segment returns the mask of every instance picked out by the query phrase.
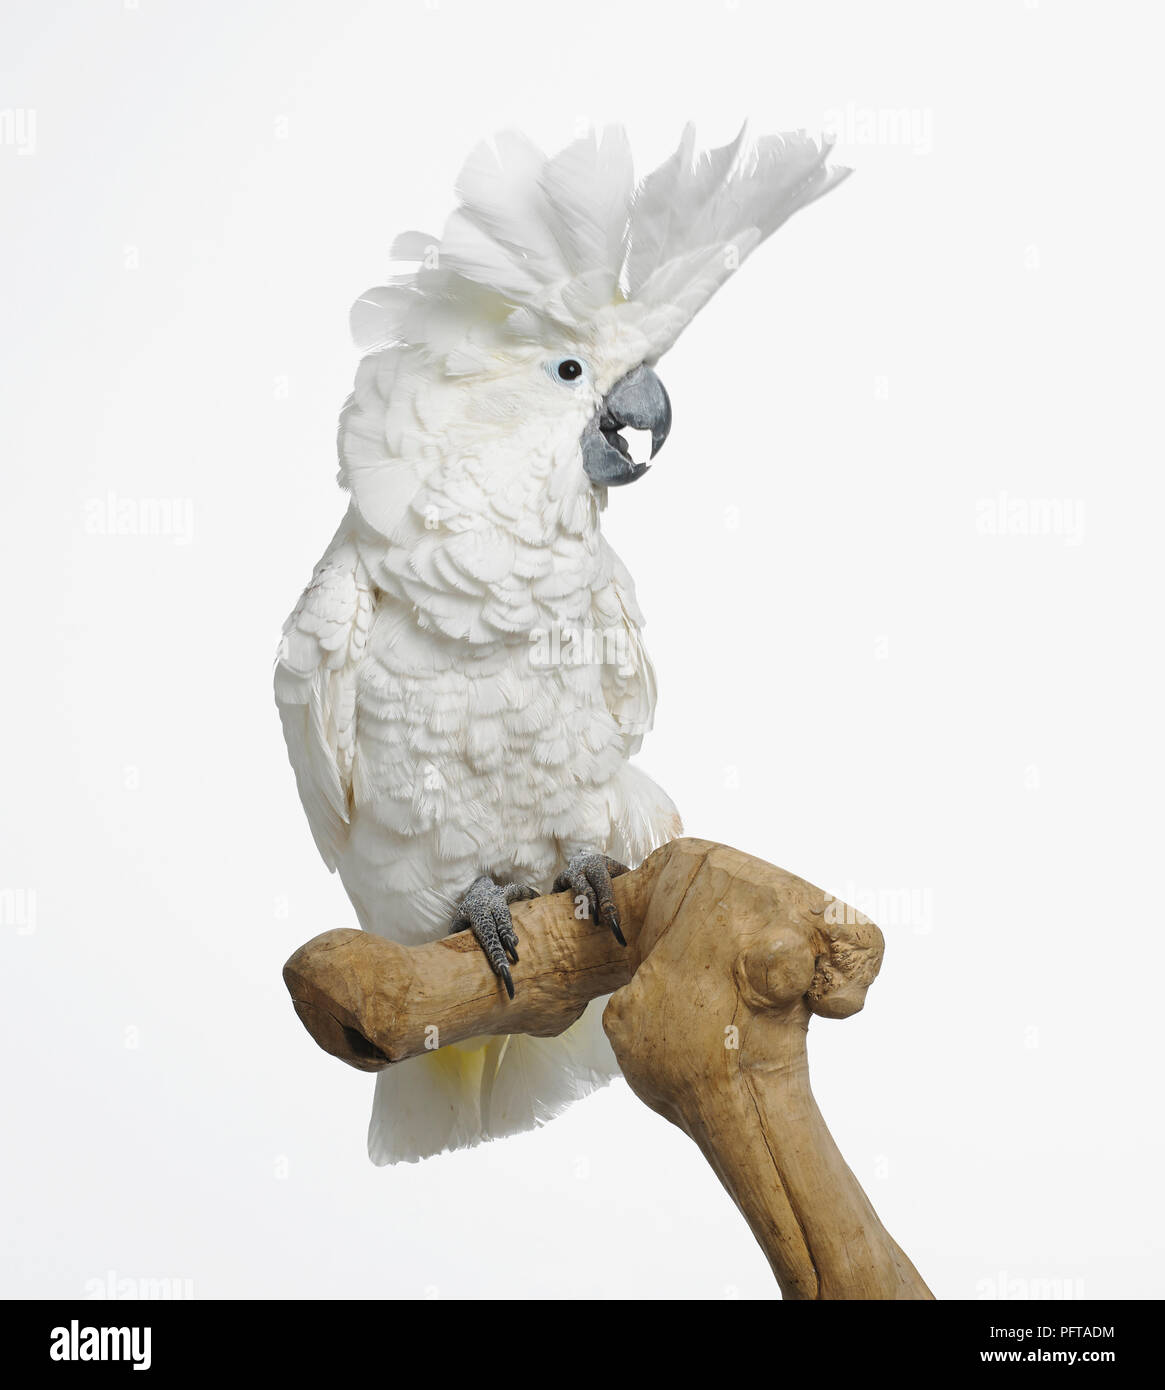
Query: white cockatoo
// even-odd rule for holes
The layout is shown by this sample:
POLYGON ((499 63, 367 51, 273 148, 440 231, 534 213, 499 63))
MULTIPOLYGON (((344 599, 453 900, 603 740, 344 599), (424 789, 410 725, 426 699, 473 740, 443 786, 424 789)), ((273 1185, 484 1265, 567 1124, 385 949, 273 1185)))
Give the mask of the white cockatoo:
MULTIPOLYGON (((549 159, 521 135, 506 133, 472 152, 455 187, 459 202, 440 236, 404 233, 392 249, 407 271, 357 300, 350 321, 363 357, 339 426, 340 485, 351 495, 348 510, 285 626, 274 685, 291 761, 315 841, 328 867, 338 872, 364 929, 412 945, 471 929, 503 989, 519 947, 508 904, 563 887, 621 939, 609 879, 682 829, 670 798, 630 761, 652 723, 656 690, 631 577, 600 532, 608 492, 645 474, 620 430, 650 431, 652 457, 670 429, 670 401, 653 367, 701 306, 765 237, 848 172, 826 166, 828 147, 800 133, 736 141, 698 156, 690 126, 673 156, 637 185, 624 130, 594 132, 549 159)), ((560 1038, 482 1038, 388 1067, 378 1074, 368 1144, 374 1163, 411 1160, 535 1127, 619 1073, 595 1001, 560 1038)))

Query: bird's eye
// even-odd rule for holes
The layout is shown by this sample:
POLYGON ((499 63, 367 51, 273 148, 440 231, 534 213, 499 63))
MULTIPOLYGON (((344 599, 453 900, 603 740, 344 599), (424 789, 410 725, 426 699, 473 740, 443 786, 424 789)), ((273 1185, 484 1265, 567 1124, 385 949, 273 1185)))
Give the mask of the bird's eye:
POLYGON ((556 380, 571 386, 585 376, 585 364, 577 358, 569 357, 547 363, 547 371, 556 380))

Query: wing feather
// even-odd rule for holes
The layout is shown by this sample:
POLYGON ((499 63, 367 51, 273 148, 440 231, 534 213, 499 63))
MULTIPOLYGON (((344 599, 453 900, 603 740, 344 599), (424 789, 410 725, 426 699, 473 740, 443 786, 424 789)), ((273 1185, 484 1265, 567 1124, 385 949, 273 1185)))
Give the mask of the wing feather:
POLYGON ((291 764, 315 842, 329 868, 335 870, 338 852, 347 834, 356 747, 356 678, 373 617, 373 590, 353 544, 343 526, 316 568, 311 581, 284 626, 275 666, 275 693, 291 764))
POLYGON ((609 567, 610 579, 606 586, 596 591, 593 600, 593 622, 603 636, 605 659, 600 669, 606 706, 625 736, 627 757, 637 752, 653 723, 657 691, 655 672, 645 647, 642 634, 644 620, 636 599, 633 581, 622 562, 604 540, 601 544, 609 567))

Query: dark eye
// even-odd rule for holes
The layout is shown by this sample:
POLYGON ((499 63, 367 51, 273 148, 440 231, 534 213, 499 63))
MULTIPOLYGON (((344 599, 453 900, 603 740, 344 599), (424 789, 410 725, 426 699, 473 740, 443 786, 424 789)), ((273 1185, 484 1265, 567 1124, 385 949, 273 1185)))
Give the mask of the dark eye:
POLYGON ((564 357, 544 361, 543 368, 553 381, 573 387, 590 379, 588 363, 583 359, 571 357, 564 357))

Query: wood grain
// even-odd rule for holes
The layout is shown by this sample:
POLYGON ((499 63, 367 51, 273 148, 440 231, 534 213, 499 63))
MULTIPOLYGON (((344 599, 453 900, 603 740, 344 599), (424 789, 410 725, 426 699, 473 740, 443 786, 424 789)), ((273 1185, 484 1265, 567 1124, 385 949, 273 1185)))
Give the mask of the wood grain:
POLYGON ((512 905, 522 958, 512 971, 517 996, 511 1002, 468 932, 412 949, 354 930, 329 931, 298 949, 283 970, 298 1016, 322 1048, 354 1067, 372 1072, 448 1043, 488 1034, 556 1035, 577 1019, 590 999, 613 993, 602 1021, 632 1091, 696 1141, 765 1251, 786 1299, 924 1299, 933 1297, 909 1260, 890 1237, 827 1130, 810 1089, 805 1037, 812 1014, 840 1020, 859 1010, 882 961, 883 935, 868 919, 792 874, 726 846, 687 837, 669 843, 613 883, 627 948, 606 929, 576 917, 572 897, 562 893, 512 905))

